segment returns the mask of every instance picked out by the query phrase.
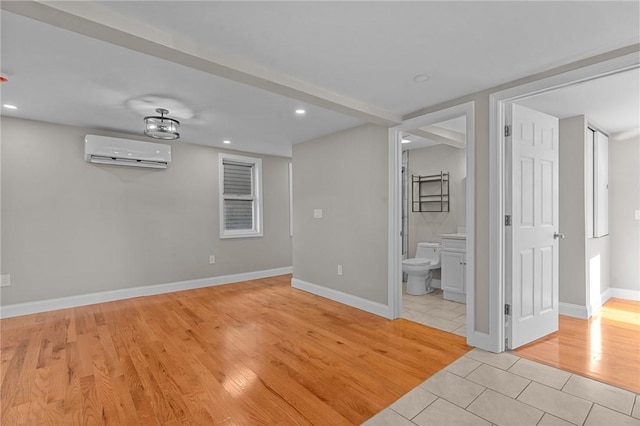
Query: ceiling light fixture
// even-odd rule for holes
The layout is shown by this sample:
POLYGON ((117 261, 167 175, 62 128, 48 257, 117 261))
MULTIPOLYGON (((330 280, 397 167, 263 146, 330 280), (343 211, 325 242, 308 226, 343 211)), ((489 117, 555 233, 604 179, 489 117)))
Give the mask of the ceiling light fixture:
POLYGON ((306 112, 306 110, 302 109, 297 109, 296 108, 295 113, 299 115, 304 115, 306 112))
POLYGON ((156 111, 161 116, 148 116, 144 118, 146 128, 145 128, 144 133, 146 136, 157 139, 172 140, 178 139, 181 135, 177 132, 180 122, 174 119, 164 116, 170 112, 167 109, 157 108, 156 111))
POLYGON ((401 142, 402 144, 411 143, 412 141, 408 139, 402 139, 401 142))
POLYGON ((9 109, 13 110, 17 110, 18 108, 17 106, 10 104, 4 104, 3 107, 9 109))
POLYGON ((224 140, 223 143, 226 144, 231 144, 231 141, 229 140, 224 140))

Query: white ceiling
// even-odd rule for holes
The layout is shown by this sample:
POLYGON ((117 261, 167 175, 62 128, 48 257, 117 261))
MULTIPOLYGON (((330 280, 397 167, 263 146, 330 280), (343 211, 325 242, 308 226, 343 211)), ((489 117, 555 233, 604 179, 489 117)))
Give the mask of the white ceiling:
POLYGON ((460 145, 460 140, 448 142, 450 145, 457 148, 466 148, 466 116, 462 116, 451 119, 418 129, 413 135, 410 130, 403 138, 412 142, 402 144, 402 150, 412 150, 445 143, 441 138, 437 140, 423 136, 417 134, 427 135, 422 132, 433 132, 451 137, 457 137, 465 142, 460 145))
POLYGON ((1 24, 2 37, 1 70, 11 81, 2 84, 2 102, 20 105, 14 113, 3 109, 2 114, 136 134, 142 131, 141 114, 125 109, 126 100, 147 95, 158 95, 176 99, 195 111, 195 118, 183 120, 182 141, 222 147, 222 139, 232 139, 231 149, 290 156, 291 145, 369 121, 391 125, 407 113, 531 74, 635 43, 640 39, 639 2, 370 2, 213 2, 159 1, 55 2, 47 3, 2 1, 1 24), (412 81, 418 73, 432 76, 423 84, 412 81), (308 110, 304 117, 296 117, 292 111, 301 106, 308 110), (61 27, 65 30, 23 17, 28 16, 61 27))
POLYGON ((574 85, 518 101, 517 103, 562 119, 579 115, 584 115, 603 130, 609 133, 613 133, 640 128, 640 70, 636 69, 574 85))
POLYGON ((156 114, 152 106, 145 112, 131 111, 124 106, 129 99, 149 94, 176 98, 196 112, 192 119, 181 119, 181 140, 222 147, 224 139, 233 142, 228 147, 251 152, 290 156, 292 144, 365 123, 360 120, 272 93, 94 39, 83 36, 7 12, 2 12, 2 71, 9 70, 9 82, 2 85, 2 102, 20 105, 20 110, 14 112, 6 110, 2 114, 45 121, 140 135, 144 129, 143 116, 156 114), (297 116, 294 112, 299 106, 307 110, 305 116, 297 116))

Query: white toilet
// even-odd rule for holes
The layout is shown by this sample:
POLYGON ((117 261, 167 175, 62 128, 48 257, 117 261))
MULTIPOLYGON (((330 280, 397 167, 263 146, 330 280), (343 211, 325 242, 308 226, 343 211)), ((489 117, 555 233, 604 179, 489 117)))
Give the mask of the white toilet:
POLYGON ((406 293, 412 295, 423 295, 434 291, 431 287, 432 275, 432 269, 440 269, 440 255, 441 247, 440 243, 421 242, 417 244, 417 249, 415 258, 407 259, 403 260, 402 265, 402 271, 408 275, 407 282, 406 293))

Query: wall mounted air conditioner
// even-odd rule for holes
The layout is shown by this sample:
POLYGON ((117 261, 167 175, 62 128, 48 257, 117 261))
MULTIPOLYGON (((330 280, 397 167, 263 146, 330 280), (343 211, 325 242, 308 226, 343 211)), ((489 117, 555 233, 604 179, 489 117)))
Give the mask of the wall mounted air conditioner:
POLYGON ((170 145, 93 135, 86 135, 85 140, 85 161, 93 163, 138 167, 157 168, 165 169, 171 161, 171 147, 170 145))

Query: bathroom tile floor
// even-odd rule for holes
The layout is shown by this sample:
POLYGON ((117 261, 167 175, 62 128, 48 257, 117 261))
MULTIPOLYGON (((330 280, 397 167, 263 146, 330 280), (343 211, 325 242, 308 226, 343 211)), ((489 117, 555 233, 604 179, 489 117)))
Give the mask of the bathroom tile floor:
POLYGON ((403 396, 391 405, 364 423, 368 426, 487 425, 586 425, 618 426, 627 425, 640 426, 640 395, 632 392, 525 359, 511 353, 496 354, 474 349, 458 359, 403 396))
POLYGON ((419 296, 414 296, 406 294, 403 287, 403 307, 402 318, 422 324, 431 327, 456 334, 462 336, 466 336, 466 306, 465 304, 444 300, 442 290, 436 289, 430 294, 419 296))

